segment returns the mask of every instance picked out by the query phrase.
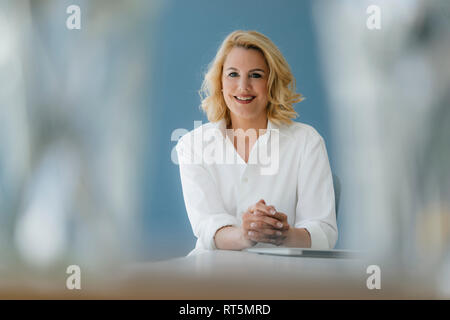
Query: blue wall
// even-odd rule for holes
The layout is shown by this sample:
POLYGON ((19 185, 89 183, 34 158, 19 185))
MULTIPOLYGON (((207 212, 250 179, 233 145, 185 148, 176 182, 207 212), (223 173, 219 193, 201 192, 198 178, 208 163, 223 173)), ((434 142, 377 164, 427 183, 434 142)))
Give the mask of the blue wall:
POLYGON ((223 1, 192 0, 188 1, 164 1, 164 7, 157 23, 156 38, 149 39, 151 63, 147 117, 148 129, 146 138, 148 142, 145 160, 148 164, 142 178, 144 182, 142 207, 144 240, 143 253, 147 259, 159 259, 187 254, 194 246, 195 241, 184 206, 178 166, 171 162, 171 152, 176 142, 171 142, 171 134, 174 129, 182 127, 192 131, 194 120, 208 121, 199 108, 200 99, 197 93, 202 81, 202 75, 225 36, 236 29, 256 30, 265 34, 279 47, 289 63, 296 79, 298 91, 307 98, 295 108, 301 116, 296 120, 313 125, 324 138, 327 144, 331 164, 333 168, 333 141, 330 130, 327 104, 323 82, 321 78, 315 31, 313 27, 311 15, 311 1, 270 1, 266 0, 236 1, 223 1))

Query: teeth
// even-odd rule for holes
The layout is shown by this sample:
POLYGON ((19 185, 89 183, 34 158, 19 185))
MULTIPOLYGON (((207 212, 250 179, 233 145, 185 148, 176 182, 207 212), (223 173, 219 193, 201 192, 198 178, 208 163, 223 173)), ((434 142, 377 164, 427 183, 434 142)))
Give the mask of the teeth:
POLYGON ((252 97, 235 97, 239 100, 248 101, 248 100, 252 100, 254 98, 252 97))

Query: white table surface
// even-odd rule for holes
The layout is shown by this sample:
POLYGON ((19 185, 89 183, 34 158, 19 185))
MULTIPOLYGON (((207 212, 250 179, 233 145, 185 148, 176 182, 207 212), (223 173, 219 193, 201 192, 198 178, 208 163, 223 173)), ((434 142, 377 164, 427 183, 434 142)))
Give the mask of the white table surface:
POLYGON ((215 250, 201 253, 196 255, 172 259, 164 261, 144 263, 128 266, 122 274, 121 281, 121 293, 127 297, 135 298, 182 299, 379 299, 402 298, 426 298, 429 293, 412 291, 406 286, 401 283, 402 279, 391 277, 382 282, 382 290, 368 290, 366 282, 370 275, 365 272, 371 262, 363 258, 355 259, 318 258, 264 255, 240 251, 215 250))

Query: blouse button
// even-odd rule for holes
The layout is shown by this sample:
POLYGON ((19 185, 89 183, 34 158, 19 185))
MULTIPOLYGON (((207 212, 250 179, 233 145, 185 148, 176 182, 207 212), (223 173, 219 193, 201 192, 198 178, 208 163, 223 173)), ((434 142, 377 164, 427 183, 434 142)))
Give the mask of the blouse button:
POLYGON ((243 180, 244 183, 247 183, 248 182, 248 178, 246 177, 244 177, 243 180))

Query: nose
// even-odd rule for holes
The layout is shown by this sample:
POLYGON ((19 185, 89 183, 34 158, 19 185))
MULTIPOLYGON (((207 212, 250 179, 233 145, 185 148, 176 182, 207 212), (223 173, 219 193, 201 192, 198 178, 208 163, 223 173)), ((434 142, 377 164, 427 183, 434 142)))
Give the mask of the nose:
POLYGON ((238 85, 240 86, 237 88, 241 91, 248 91, 249 89, 250 83, 248 77, 240 77, 238 85))

